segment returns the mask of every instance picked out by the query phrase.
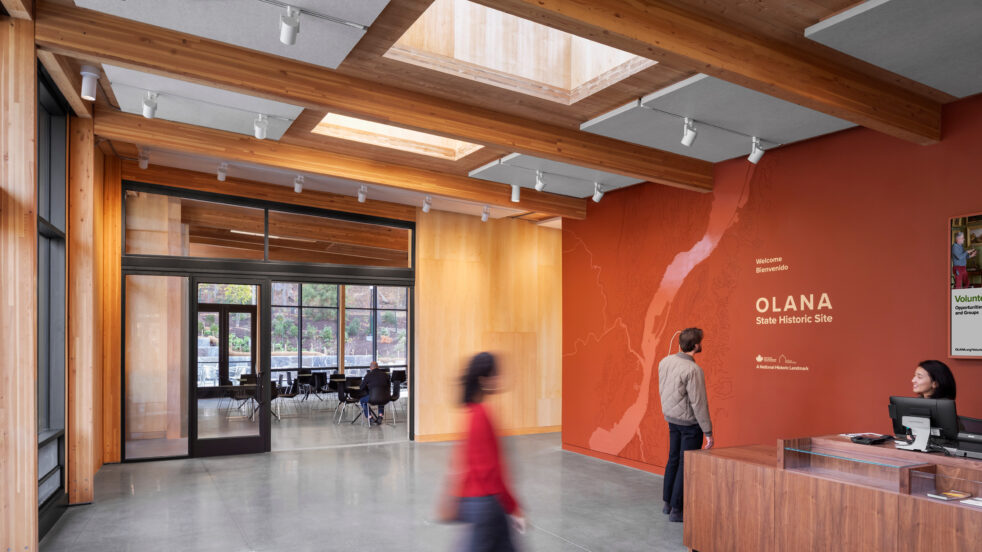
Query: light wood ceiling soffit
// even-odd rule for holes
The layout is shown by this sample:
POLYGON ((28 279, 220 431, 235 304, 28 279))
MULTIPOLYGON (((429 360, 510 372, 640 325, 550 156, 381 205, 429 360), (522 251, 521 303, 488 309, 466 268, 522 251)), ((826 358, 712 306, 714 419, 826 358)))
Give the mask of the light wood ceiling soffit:
POLYGON ((585 217, 585 200, 526 190, 518 204, 510 201, 510 186, 485 182, 465 177, 344 155, 325 155, 321 150, 248 137, 242 135, 111 111, 95 110, 95 133, 103 138, 190 154, 194 154, 318 175, 334 177, 478 203, 581 219, 585 217))
POLYGON ((625 0, 474 0, 500 10, 674 66, 698 71, 900 138, 920 144, 930 144, 941 140, 941 101, 897 84, 899 77, 887 81, 834 60, 842 58, 805 49, 748 31, 730 22, 665 1, 638 2, 625 0))
MULTIPOLYGON (((683 188, 705 191, 712 188, 712 165, 699 160, 478 107, 410 91, 321 68, 87 10, 43 2, 37 12, 36 41, 41 48, 57 53, 156 73, 316 109, 332 111, 458 139, 683 188)), ((388 81, 398 81, 398 75, 388 75, 388 81)))
POLYGON ((30 20, 33 18, 35 0, 0 0, 0 4, 11 18, 24 19, 30 20))

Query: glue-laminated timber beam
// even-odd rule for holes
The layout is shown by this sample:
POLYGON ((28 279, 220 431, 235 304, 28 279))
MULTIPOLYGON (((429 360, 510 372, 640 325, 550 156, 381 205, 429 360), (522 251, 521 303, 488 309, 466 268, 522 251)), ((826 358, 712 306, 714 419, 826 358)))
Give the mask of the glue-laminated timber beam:
POLYGON ((33 19, 34 7, 34 0, 0 0, 0 3, 10 16, 17 19, 33 19))
POLYGON ((86 60, 112 64, 317 109, 333 111, 581 166, 692 190, 705 191, 712 190, 712 163, 626 142, 430 96, 342 74, 320 67, 92 11, 44 2, 39 7, 36 40, 40 48, 86 60))
POLYGON ((138 116, 115 111, 97 109, 95 116, 95 133, 104 138, 186 153, 214 157, 228 161, 243 162, 391 187, 477 203, 545 213, 582 220, 586 214, 586 200, 524 189, 519 203, 510 202, 510 186, 476 179, 348 156, 327 154, 316 149, 280 143, 272 140, 258 140, 250 136, 138 116))
POLYGON ((892 83, 886 82, 775 40, 753 34, 737 27, 722 24, 662 1, 612 0, 474 0, 499 10, 680 68, 694 70, 858 124, 918 144, 934 144, 941 139, 941 104, 892 83))
POLYGON ((92 108, 90 103, 82 99, 80 94, 81 86, 81 76, 79 72, 74 70, 66 58, 44 50, 38 50, 37 56, 55 84, 72 109, 76 116, 80 118, 92 118, 92 108))
POLYGON ((225 182, 219 182, 213 173, 205 173, 150 164, 147 169, 139 169, 138 162, 127 160, 122 162, 122 179, 126 180, 203 192, 231 195, 266 201, 375 216, 406 221, 416 221, 416 208, 412 206, 380 201, 360 203, 354 197, 308 189, 301 194, 295 194, 287 187, 228 176, 225 182))

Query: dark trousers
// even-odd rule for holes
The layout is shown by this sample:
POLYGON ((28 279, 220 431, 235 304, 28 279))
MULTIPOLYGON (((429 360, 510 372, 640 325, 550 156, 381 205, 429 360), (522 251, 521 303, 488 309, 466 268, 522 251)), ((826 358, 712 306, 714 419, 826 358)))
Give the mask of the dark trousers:
MULTIPOLYGON (((363 409, 363 413, 366 418, 370 417, 369 416, 369 407, 368 409, 369 401, 369 396, 365 395, 360 399, 360 403, 363 409)), ((384 405, 378 405, 377 407, 379 416, 384 416, 384 405)))
POLYGON ((464 497, 460 499, 459 508, 459 520, 469 525, 469 532, 465 536, 460 548, 460 552, 512 552, 516 550, 512 540, 509 521, 498 499, 494 496, 484 496, 480 497, 464 497))
POLYGON ((670 445, 668 462, 666 466, 663 484, 663 500, 670 504, 671 508, 681 511, 683 507, 684 483, 684 451, 701 449, 703 441, 703 433, 699 425, 686 426, 669 423, 669 441, 670 445))

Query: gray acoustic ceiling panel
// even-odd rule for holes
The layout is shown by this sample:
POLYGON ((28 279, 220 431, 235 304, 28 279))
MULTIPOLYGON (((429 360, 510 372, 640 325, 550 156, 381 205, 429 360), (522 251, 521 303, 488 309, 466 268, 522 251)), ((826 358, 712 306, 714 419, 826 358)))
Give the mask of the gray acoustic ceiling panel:
POLYGON ((641 180, 601 171, 516 153, 515 152, 493 162, 473 170, 469 173, 470 177, 512 185, 518 185, 524 188, 533 188, 536 181, 536 171, 541 169, 546 187, 544 191, 557 194, 581 198, 592 196, 594 189, 594 182, 599 182, 605 191, 628 186, 642 182, 641 180))
POLYGON ((869 0, 805 29, 805 37, 898 74, 958 97, 963 97, 982 92, 982 2, 974 0, 869 0))
POLYGON ((285 2, 258 0, 74 0, 78 6, 145 23, 206 38, 334 69, 341 63, 365 33, 364 27, 370 26, 387 4, 389 0, 289 0, 285 2), (279 40, 279 17, 286 12, 285 4, 355 24, 354 26, 307 14, 301 14, 300 31, 294 45, 284 45, 279 40))
POLYGON ((258 114, 268 115, 267 139, 278 140, 302 111, 301 107, 214 88, 179 80, 104 64, 104 69, 122 111, 142 115, 142 104, 147 90, 158 93, 155 118, 243 134, 252 136, 254 131, 253 124, 258 114))
POLYGON ((749 154, 752 136, 759 136, 765 149, 838 131, 855 125, 846 121, 700 73, 582 124, 581 130, 712 162, 716 162, 749 154), (690 147, 681 145, 684 117, 693 118, 697 129, 697 138, 690 147))

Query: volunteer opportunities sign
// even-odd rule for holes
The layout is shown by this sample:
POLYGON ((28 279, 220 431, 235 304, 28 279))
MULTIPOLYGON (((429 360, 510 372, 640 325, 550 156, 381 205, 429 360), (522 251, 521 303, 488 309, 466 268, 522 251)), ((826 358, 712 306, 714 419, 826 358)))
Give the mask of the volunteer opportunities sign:
POLYGON ((980 250, 982 250, 982 215, 972 215, 950 219, 950 241, 948 245, 949 259, 950 301, 950 356, 955 357, 982 357, 982 265, 980 265, 980 250))

